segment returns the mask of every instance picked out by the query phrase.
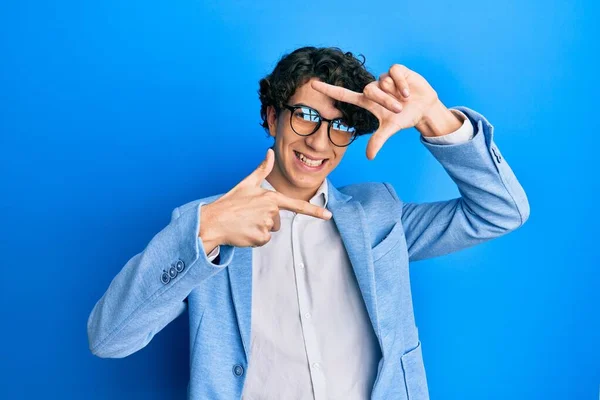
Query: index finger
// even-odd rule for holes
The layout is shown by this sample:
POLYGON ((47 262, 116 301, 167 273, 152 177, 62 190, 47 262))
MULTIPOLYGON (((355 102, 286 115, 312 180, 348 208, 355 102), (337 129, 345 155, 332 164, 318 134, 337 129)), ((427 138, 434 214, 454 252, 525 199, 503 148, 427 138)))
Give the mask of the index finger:
POLYGON ((280 193, 276 193, 277 203, 279 208, 314 217, 326 220, 328 220, 332 217, 332 213, 328 210, 324 208, 314 205, 306 201, 302 200, 294 199, 286 196, 280 193))
POLYGON ((321 81, 313 80, 311 83, 312 88, 326 95, 335 99, 343 102, 350 103, 363 108, 367 108, 368 106, 365 101, 363 94, 338 86, 332 85, 321 81))

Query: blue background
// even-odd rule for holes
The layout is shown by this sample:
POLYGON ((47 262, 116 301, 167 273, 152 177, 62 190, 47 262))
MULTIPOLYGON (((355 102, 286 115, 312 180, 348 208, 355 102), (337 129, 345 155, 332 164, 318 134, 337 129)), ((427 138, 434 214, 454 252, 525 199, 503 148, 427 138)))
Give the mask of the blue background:
MULTIPOLYGON (((368 69, 377 76, 395 63, 402 63, 427 78, 447 106, 466 105, 484 114, 495 127, 496 142, 526 190, 532 210, 528 223, 513 233, 462 252, 410 265, 415 309, 432 399, 596 399, 600 382, 600 278, 597 242, 599 180, 596 165, 598 133, 598 5, 593 1, 413 2, 288 2, 110 1, 39 1, 1 2, 0 11, 0 173, 2 224, 0 246, 2 258, 0 377, 0 398, 127 399, 184 398, 189 375, 187 317, 181 317, 168 326, 144 349, 124 359, 108 360, 93 357, 87 348, 86 321, 91 309, 123 265, 168 223, 172 208, 194 199, 227 191, 256 167, 270 143, 259 124, 258 80, 270 72, 281 55, 303 45, 334 46, 366 55, 368 69)), ((458 196, 456 187, 411 129, 395 135, 372 162, 365 159, 366 137, 356 141, 330 179, 338 186, 361 181, 390 181, 405 201, 435 201, 458 196)))

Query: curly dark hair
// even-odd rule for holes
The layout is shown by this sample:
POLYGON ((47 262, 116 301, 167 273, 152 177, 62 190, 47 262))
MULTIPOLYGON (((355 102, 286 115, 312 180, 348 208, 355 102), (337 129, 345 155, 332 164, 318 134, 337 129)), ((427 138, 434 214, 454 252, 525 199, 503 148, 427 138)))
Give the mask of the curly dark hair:
MULTIPOLYGON (((261 103, 260 115, 263 121, 261 125, 268 133, 267 106, 274 106, 277 116, 291 96, 295 93, 296 89, 315 77, 324 82, 334 85, 341 86, 354 91, 361 92, 367 84, 376 79, 364 66, 366 60, 363 54, 361 63, 351 52, 344 52, 336 47, 325 47, 319 48, 306 46, 295 50, 289 54, 285 54, 279 61, 271 74, 260 80, 258 93, 261 103)), ((376 117, 370 112, 355 105, 335 100, 334 106, 342 112, 343 117, 347 124, 355 128, 358 136, 374 132, 378 127, 379 123, 376 117)))

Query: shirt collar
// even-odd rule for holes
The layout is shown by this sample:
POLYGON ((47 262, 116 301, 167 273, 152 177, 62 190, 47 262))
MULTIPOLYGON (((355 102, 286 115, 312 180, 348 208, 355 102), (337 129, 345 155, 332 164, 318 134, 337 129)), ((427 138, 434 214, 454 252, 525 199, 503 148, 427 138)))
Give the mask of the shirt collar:
MULTIPOLYGON (((315 194, 309 201, 312 204, 325 208, 327 204, 328 200, 328 182, 326 177, 315 194)), ((265 178, 261 184, 261 188, 269 190, 276 191, 270 183, 266 179, 265 178)))

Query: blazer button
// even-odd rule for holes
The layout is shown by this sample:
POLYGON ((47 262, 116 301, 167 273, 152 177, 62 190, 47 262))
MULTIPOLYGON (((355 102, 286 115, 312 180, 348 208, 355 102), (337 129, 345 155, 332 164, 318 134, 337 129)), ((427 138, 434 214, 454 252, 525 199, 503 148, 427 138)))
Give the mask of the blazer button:
POLYGON ((168 273, 170 278, 172 279, 176 277, 178 273, 174 266, 170 267, 168 273))
POLYGON ((185 268, 185 264, 182 260, 178 260, 175 265, 175 268, 178 273, 181 273, 185 268))
POLYGON ((239 377, 239 376, 243 375, 244 371, 244 369, 242 365, 237 364, 233 367, 233 371, 234 375, 239 377))
POLYGON ((169 283, 171 279, 169 275, 165 270, 161 276, 161 281, 163 284, 167 284, 169 283))

